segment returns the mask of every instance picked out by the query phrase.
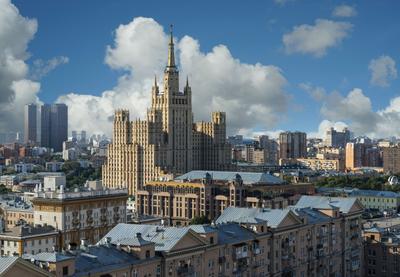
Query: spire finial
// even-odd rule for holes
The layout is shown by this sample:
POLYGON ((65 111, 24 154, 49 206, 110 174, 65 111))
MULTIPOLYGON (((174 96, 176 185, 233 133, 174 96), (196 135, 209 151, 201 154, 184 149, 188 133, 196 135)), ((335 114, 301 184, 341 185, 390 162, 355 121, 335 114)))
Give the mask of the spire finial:
POLYGON ((175 67, 174 49, 173 36, 173 26, 171 23, 170 28, 170 38, 169 47, 168 58, 168 62, 167 67, 175 67))
POLYGON ((189 87, 189 83, 188 76, 187 74, 186 83, 186 87, 189 87))
POLYGON ((157 76, 155 73, 154 78, 154 87, 157 87, 157 76))

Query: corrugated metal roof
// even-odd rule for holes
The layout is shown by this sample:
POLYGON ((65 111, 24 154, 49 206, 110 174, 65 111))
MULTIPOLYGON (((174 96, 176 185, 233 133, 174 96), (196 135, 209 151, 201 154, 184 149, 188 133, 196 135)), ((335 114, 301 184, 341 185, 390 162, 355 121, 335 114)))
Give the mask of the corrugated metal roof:
POLYGON ((223 171, 208 171, 194 170, 196 171, 191 171, 174 179, 177 180, 194 180, 203 179, 208 172, 213 180, 217 180, 228 181, 235 180, 237 174, 239 174, 242 179, 244 184, 254 184, 258 183, 263 184, 280 184, 284 183, 282 180, 270 174, 266 173, 245 172, 223 171))
POLYGON ((353 190, 348 194, 351 196, 368 196, 375 197, 394 198, 399 198, 400 196, 400 194, 390 191, 369 190, 363 190, 357 189, 359 190, 353 190))
POLYGON ((73 257, 64 255, 60 253, 54 252, 42 252, 34 255, 28 254, 24 254, 23 257, 25 259, 33 259, 44 262, 49 262, 53 263, 70 259, 74 258, 73 257))
POLYGON ((253 208, 247 208, 231 207, 227 207, 216 221, 217 224, 222 224, 230 222, 243 223, 252 223, 256 224, 262 222, 266 222, 269 227, 276 228, 292 210, 288 209, 275 209, 253 208))
POLYGON ((307 207, 319 209, 326 209, 339 208, 340 212, 348 213, 353 206, 357 200, 357 198, 351 197, 336 197, 314 196, 307 196, 303 195, 299 200, 294 207, 301 208, 307 208, 307 207))
POLYGON ((300 208, 290 207, 295 214, 302 217, 306 218, 308 224, 313 224, 329 222, 330 221, 330 217, 314 209, 310 208, 300 208))
MULTIPOLYGON (((176 244, 190 229, 189 227, 166 227, 151 225, 141 225, 120 223, 107 233, 103 238, 110 237, 111 239, 111 243, 118 244, 120 240, 124 240, 127 238, 135 238, 137 233, 141 233, 143 239, 151 242, 155 243, 155 247, 156 251, 170 251, 176 244)), ((104 243, 101 240, 98 244, 104 243)))
POLYGON ((217 226, 218 234, 218 244, 223 244, 238 243, 247 241, 255 239, 255 234, 248 230, 235 223, 231 223, 233 224, 225 224, 219 225, 217 226))
POLYGON ((18 257, 12 256, 7 256, 3 257, 0 257, 0 274, 1 274, 8 270, 8 268, 14 264, 17 261, 18 257))

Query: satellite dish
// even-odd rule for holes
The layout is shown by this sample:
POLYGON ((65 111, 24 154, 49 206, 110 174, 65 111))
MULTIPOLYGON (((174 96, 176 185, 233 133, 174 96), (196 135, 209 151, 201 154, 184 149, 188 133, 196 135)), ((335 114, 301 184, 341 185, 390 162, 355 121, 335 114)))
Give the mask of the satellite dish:
POLYGON ((393 185, 397 185, 399 182, 397 177, 393 175, 388 178, 388 183, 393 186, 393 185))

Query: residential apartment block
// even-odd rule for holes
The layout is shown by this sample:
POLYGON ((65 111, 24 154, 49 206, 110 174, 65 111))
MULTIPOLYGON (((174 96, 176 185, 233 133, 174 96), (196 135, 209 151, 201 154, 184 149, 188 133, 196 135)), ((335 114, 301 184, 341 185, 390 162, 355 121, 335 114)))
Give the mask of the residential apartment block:
POLYGON ((38 225, 34 226, 27 224, 21 224, 21 225, 12 227, 6 230, 6 229, 1 230, 0 235, 1 256, 8 255, 8 256, 13 255, 21 256, 24 254, 35 254, 43 252, 48 252, 56 250, 58 245, 58 237, 59 233, 54 227, 50 226, 44 226, 38 225))
POLYGON ((375 223, 365 223, 363 232, 364 246, 364 251, 363 272, 362 276, 382 276, 391 277, 400 276, 400 241, 399 237, 400 233, 400 227, 399 222, 391 223, 390 220, 386 220, 375 223))
POLYGON ((314 194, 314 187, 310 184, 288 184, 276 177, 267 173, 216 171, 191 171, 170 181, 166 180, 147 182, 143 189, 137 191, 136 208, 139 215, 149 215, 164 218, 169 224, 176 225, 187 225, 193 219, 199 217, 205 217, 211 220, 215 219, 228 207, 258 207, 283 208, 290 204, 290 196, 296 196, 302 194, 314 194))
POLYGON ((70 244, 78 245, 81 239, 87 239, 89 243, 95 243, 106 233, 112 228, 119 223, 126 222, 126 203, 128 196, 126 189, 116 189, 112 190, 100 188, 90 188, 73 191, 66 191, 62 185, 55 190, 44 190, 39 187, 36 188, 34 198, 31 200, 34 206, 34 223, 37 224, 53 226, 60 232, 60 236, 58 245, 63 248, 70 244))
POLYGON ((61 268, 61 261, 66 271, 77 276, 118 276, 169 276, 173 277, 184 276, 334 276, 362 276, 360 267, 362 248, 360 217, 363 208, 355 198, 332 198, 304 196, 300 200, 298 205, 285 209, 247 208, 228 207, 212 225, 193 225, 182 227, 168 227, 161 225, 119 224, 112 229, 94 246, 87 246, 84 241, 79 248, 47 256, 42 253, 33 256, 27 255, 27 259, 46 266, 57 276, 62 276, 55 268, 61 268))
POLYGON ((392 172, 393 174, 398 173, 400 172, 400 147, 398 146, 395 146, 391 147, 383 147, 383 164, 384 172, 392 172))

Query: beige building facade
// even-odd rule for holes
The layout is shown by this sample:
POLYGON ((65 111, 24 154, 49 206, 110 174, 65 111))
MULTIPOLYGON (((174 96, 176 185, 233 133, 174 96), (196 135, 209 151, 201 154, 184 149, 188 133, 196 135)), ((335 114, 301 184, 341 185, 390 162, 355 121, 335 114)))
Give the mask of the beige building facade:
POLYGON ((173 37, 171 33, 168 56, 168 62, 164 72, 162 92, 155 80, 152 90, 151 105, 148 111, 146 120, 140 120, 130 121, 128 110, 119 110, 115 112, 113 132, 113 142, 108 145, 107 160, 103 168, 102 174, 103 184, 112 188, 123 186, 129 187, 129 194, 134 195, 146 182, 155 180, 165 173, 183 174, 193 169, 206 169, 225 170, 231 167, 230 146, 226 140, 226 116, 224 112, 213 112, 211 122, 201 122, 193 123, 192 102, 192 92, 187 80, 183 93, 179 89, 179 73, 175 62, 173 37))
POLYGON ((55 191, 36 191, 35 196, 32 200, 34 207, 34 220, 35 224, 47 225, 55 227, 60 233, 58 245, 63 248, 70 244, 79 244, 81 239, 87 239, 89 243, 95 243, 106 233, 112 228, 119 223, 126 222, 126 203, 128 196, 126 189, 105 190, 105 189, 73 191, 69 192, 62 189, 55 191))
POLYGON ((239 172, 199 171, 193 171, 170 181, 159 181, 147 182, 143 189, 137 191, 136 208, 139 215, 154 216, 163 218, 173 225, 187 225, 192 220, 199 217, 205 217, 210 221, 216 219, 228 207, 248 207, 283 208, 288 206, 291 202, 292 197, 302 194, 314 194, 315 190, 313 184, 287 184, 280 179, 266 173, 239 172))

